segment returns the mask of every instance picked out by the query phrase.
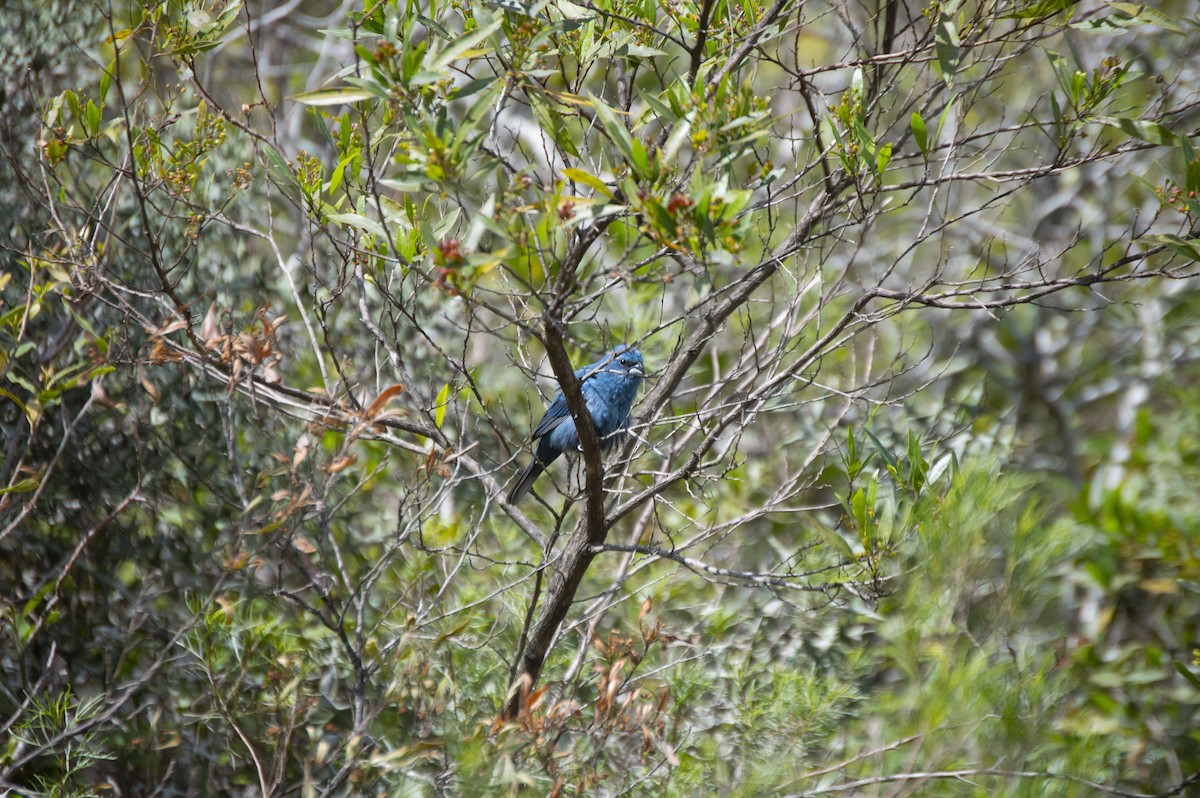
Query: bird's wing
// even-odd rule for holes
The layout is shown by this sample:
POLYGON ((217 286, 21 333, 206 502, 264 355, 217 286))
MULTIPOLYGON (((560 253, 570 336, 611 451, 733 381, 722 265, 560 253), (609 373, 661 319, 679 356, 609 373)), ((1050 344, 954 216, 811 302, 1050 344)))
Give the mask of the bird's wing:
POLYGON ((611 403, 613 386, 611 378, 606 375, 601 375, 585 383, 583 392, 588 411, 598 435, 603 438, 611 432, 614 425, 613 410, 611 403))
MULTIPOLYGON (((569 411, 564 395, 560 392, 556 395, 533 431, 531 439, 536 440, 552 432, 566 420, 570 418, 569 411)), ((601 360, 575 370, 574 376, 585 384, 598 372, 600 367, 605 361, 601 360)), ((593 410, 590 402, 588 410, 593 410)), ((588 399, 585 391, 585 401, 588 399)))
POLYGON ((560 392, 550 404, 545 413, 534 429, 531 438, 536 440, 550 433, 570 417, 565 398, 560 392))

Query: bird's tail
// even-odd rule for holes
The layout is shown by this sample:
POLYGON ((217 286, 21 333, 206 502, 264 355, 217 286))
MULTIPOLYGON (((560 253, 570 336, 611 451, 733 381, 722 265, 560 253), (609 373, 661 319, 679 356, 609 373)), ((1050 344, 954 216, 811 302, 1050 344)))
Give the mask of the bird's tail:
POLYGON ((521 473, 517 483, 508 496, 508 503, 514 504, 520 501, 528 492, 537 478, 543 471, 544 469, 535 456, 528 464, 521 473))

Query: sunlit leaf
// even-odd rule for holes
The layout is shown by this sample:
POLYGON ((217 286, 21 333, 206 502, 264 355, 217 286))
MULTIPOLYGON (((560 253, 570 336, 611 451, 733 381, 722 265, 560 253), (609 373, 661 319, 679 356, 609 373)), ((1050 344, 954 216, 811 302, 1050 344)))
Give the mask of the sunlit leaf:
POLYGON ((386 233, 382 225, 377 221, 361 215, 357 213, 341 213, 337 214, 331 214, 328 218, 332 222, 367 232, 382 238, 386 238, 386 233))
POLYGON ((300 103, 312 106, 327 106, 347 104, 375 98, 374 93, 360 88, 346 88, 319 89, 295 95, 291 98, 300 103))
POLYGON ((613 190, 597 177, 581 169, 567 168, 562 170, 563 175, 568 178, 577 182, 583 183, 589 186, 608 197, 613 197, 613 190))
POLYGON ((31 492, 37 489, 40 484, 38 480, 31 478, 27 478, 19 481, 8 487, 0 488, 0 495, 12 493, 20 493, 31 492))
POLYGON ((919 113, 913 112, 910 121, 910 126, 915 142, 924 158, 928 161, 929 153, 929 145, 927 128, 923 119, 919 113))
POLYGON ((448 405, 448 399, 450 391, 450 384, 446 383, 439 392, 435 401, 434 410, 436 427, 440 429, 444 421, 448 405))
POLYGON ((1030 2, 1023 5, 1019 8, 1005 15, 1009 18, 1024 19, 1041 19, 1070 9, 1077 5, 1078 0, 1038 0, 1034 2, 1030 2))
POLYGON ((949 84, 958 68, 960 57, 960 43, 957 29, 953 21, 943 14, 939 19, 936 29, 935 36, 936 51, 939 65, 943 79, 949 84))
POLYGON ((1174 33, 1185 34, 1184 29, 1159 9, 1148 5, 1122 2, 1112 2, 1107 4, 1115 13, 1088 19, 1071 25, 1074 29, 1098 31, 1120 31, 1128 28, 1142 26, 1154 26, 1174 33))
MULTIPOLYGON (((458 59, 471 57, 473 50, 490 36, 499 30, 502 22, 499 18, 490 24, 477 29, 463 36, 445 48, 435 53, 428 67, 432 72, 443 69, 458 59)), ((485 52, 480 50, 476 55, 485 52)))
POLYGON ((1152 144, 1163 146, 1168 146, 1176 144, 1180 138, 1174 133, 1159 123, 1143 120, 1101 116, 1095 118, 1095 121, 1117 130, 1127 135, 1152 144))

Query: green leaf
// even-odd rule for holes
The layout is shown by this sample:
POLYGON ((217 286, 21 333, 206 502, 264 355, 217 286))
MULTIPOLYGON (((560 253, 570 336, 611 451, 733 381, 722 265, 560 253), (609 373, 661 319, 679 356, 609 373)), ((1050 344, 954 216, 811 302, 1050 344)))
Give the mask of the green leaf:
POLYGON ((485 0, 485 4, 491 7, 497 8, 531 18, 533 18, 535 14, 533 5, 519 2, 515 0, 485 0))
POLYGON ((1164 29, 1178 33, 1184 33, 1183 29, 1164 13, 1149 5, 1123 2, 1111 2, 1110 6, 1119 13, 1128 16, 1130 20, 1143 24, 1155 25, 1164 29))
POLYGON ((851 92, 856 99, 862 99, 865 95, 865 85, 863 71, 860 66, 853 71, 851 81, 851 92))
POLYGON ((1077 4, 1078 0, 1039 0, 1039 2, 1028 3, 1017 10, 1005 15, 1005 18, 1026 19, 1040 19, 1070 9, 1077 4))
POLYGON ((1138 240, 1168 247, 1173 251, 1193 261, 1200 262, 1200 240, 1192 239, 1185 239, 1179 236, 1168 234, 1144 236, 1138 240))
POLYGON ((204 32, 216 23, 208 12, 200 8, 196 8, 186 12, 186 19, 189 26, 196 29, 201 32, 204 32))
MULTIPOLYGON (((416 13, 414 16, 417 22, 437 33, 437 35, 443 39, 448 40, 454 39, 456 37, 449 31, 438 21, 420 13, 416 13)), ((385 36, 388 36, 390 41, 400 41, 401 37, 398 35, 400 22, 399 15, 389 15, 388 21, 385 25, 385 36), (389 30, 390 26, 394 26, 394 30, 389 30)))
POLYGON ((454 89, 449 95, 449 99, 463 99, 485 89, 497 80, 495 75, 473 80, 454 89))
POLYGON ((491 193, 479 208, 472 216, 470 224, 462 243, 467 250, 476 250, 484 232, 496 229, 498 226, 491 220, 495 213, 496 201, 496 195, 491 193))
POLYGON ((874 523, 870 513, 874 510, 874 496, 876 480, 871 479, 871 497, 867 496, 862 488, 858 489, 852 496, 849 505, 852 517, 858 528, 861 540, 866 550, 870 551, 873 547, 876 531, 874 523))
POLYGON ((448 404, 448 400, 450 388, 448 381, 439 392, 435 401, 435 424, 437 428, 441 428, 444 420, 448 404))
POLYGON ((1180 154, 1185 163, 1195 162, 1197 158, 1195 151, 1191 144, 1189 138, 1185 136, 1181 136, 1179 142, 1180 154))
POLYGON ((51 580, 47 580, 47 583, 37 590, 26 602, 23 606, 21 612, 22 616, 27 618, 31 615, 41 602, 51 591, 55 589, 55 583, 51 580))
POLYGON ((639 175, 648 178, 652 176, 652 171, 649 157, 644 145, 640 139, 630 137, 630 147, 633 159, 632 164, 639 175))
POLYGON ((1185 34, 1184 29, 1165 14, 1157 9, 1147 5, 1121 2, 1114 2, 1107 4, 1117 13, 1072 24, 1072 28, 1097 31, 1106 30, 1116 32, 1130 27, 1143 26, 1154 26, 1174 33, 1185 34))
POLYGON ((0 488, 0 495, 12 493, 18 493, 31 492, 37 489, 40 484, 38 480, 31 478, 26 478, 8 487, 0 488))
POLYGON ((74 118, 82 124, 83 118, 83 110, 78 96, 74 91, 68 90, 61 95, 65 100, 74 118))
POLYGON ((675 121, 678 117, 668 105, 650 92, 643 90, 639 90, 639 95, 643 101, 647 104, 657 117, 657 121, 665 125, 675 121))
POLYGON ((432 60, 427 68, 432 71, 440 70, 462 57, 475 48, 500 28, 502 20, 498 19, 490 24, 464 35, 445 48, 433 54, 432 60))
POLYGON ((853 431, 853 427, 847 427, 847 450, 845 459, 848 477, 852 482, 861 470, 862 464, 858 459, 858 455, 855 438, 853 431))
POLYGON ((866 501, 864 492, 861 488, 852 495, 850 502, 850 508, 852 517, 857 521, 865 514, 865 505, 866 501))
POLYGON ((347 104, 372 99, 376 96, 373 92, 361 88, 344 87, 340 88, 323 89, 300 93, 291 98, 297 102, 312 106, 327 106, 347 104))
POLYGON ((374 220, 357 213, 343 213, 339 214, 332 214, 328 216, 329 221, 373 234, 381 238, 386 238, 386 233, 382 225, 378 222, 374 220))
POLYGON ((623 55, 637 57, 652 57, 666 55, 667 53, 659 49, 637 44, 631 44, 622 49, 625 51, 619 54, 623 55))
POLYGON ((94 136, 99 133, 102 119, 101 109, 89 98, 84 110, 88 134, 94 136))
POLYGON ((589 186, 601 193, 610 198, 614 196, 613 191, 601 180, 597 177, 581 169, 567 168, 562 170, 563 175, 569 179, 589 186))
MULTIPOLYGON (((1192 196, 1192 192, 1200 192, 1200 160, 1192 158, 1185 162, 1185 189, 1189 192, 1189 196, 1192 196)), ((1186 141, 1186 139, 1181 139, 1181 141, 1186 141)))
POLYGON ((695 112, 689 112, 685 117, 676 123, 666 143, 662 156, 663 163, 668 165, 673 163, 683 143, 689 139, 692 128, 692 122, 695 112))
POLYGON ((1173 132, 1161 124, 1144 120, 1099 116, 1094 119, 1103 125, 1114 128, 1131 137, 1153 144, 1163 146, 1171 146, 1178 143, 1179 137, 1173 132))
POLYGON ((433 228, 434 233, 437 238, 435 242, 448 235, 457 224, 461 215, 461 208, 455 207, 440 218, 433 228))
POLYGON ((882 179, 887 167, 890 162, 892 155, 893 147, 891 143, 887 143, 878 148, 877 158, 876 173, 878 178, 882 179))
POLYGON ((944 15, 938 21, 935 35, 936 49, 939 66, 943 78, 949 86, 960 62, 960 42, 956 27, 948 17, 944 15))
POLYGON ((263 150, 268 169, 276 180, 281 186, 298 187, 298 182, 294 174, 281 154, 270 144, 265 144, 263 150))
POLYGON ((638 161, 646 161, 646 154, 643 149, 640 159, 635 157, 632 136, 619 118, 616 111, 610 107, 597 96, 590 94, 589 98, 592 103, 597 117, 600 121, 604 131, 619 151, 622 158, 627 164, 636 169, 638 161))
POLYGON ((1069 93, 1073 106, 1080 109, 1084 104, 1087 94, 1088 87, 1086 74, 1080 70, 1076 70, 1072 74, 1068 84, 1069 93))
POLYGON ((1176 669, 1192 686, 1198 690, 1200 690, 1200 677, 1194 674, 1182 663, 1176 660, 1174 663, 1176 669))
POLYGON ((380 99, 386 100, 390 98, 388 91, 382 86, 374 80, 351 76, 347 76, 343 79, 349 85, 369 92, 380 99))
POLYGON ((428 249, 433 250, 438 244, 440 240, 426 220, 422 218, 418 225, 421 236, 425 243, 428 249))
POLYGON ((537 91, 532 91, 527 94, 540 129, 549 133, 555 145, 569 155, 578 158, 579 153, 575 143, 563 120, 563 115, 554 107, 544 99, 544 95, 537 91))
POLYGON ((103 105, 111 85, 116 68, 116 59, 114 58, 105 69, 100 80, 99 89, 99 100, 101 105, 103 105))
POLYGON ((871 430, 868 427, 865 431, 890 471, 899 475, 899 464, 897 460, 884 446, 871 430))
POLYGON ((835 549, 847 560, 852 561, 857 559, 855 552, 848 542, 836 531, 819 522, 813 524, 814 528, 824 541, 835 549))
POLYGON ((909 486, 915 491, 920 491, 924 486, 926 476, 929 470, 929 464, 922 451, 920 438, 910 430, 908 438, 908 446, 909 486))
POLYGON ((936 142, 941 141, 941 137, 944 126, 954 106, 957 97, 950 100, 939 115, 937 127, 933 141, 936 142))
POLYGON ((1063 117, 1061 109, 1055 94, 1052 90, 1049 94, 1049 98, 1052 112, 1052 116, 1056 125, 1061 126, 1063 123, 1063 117))
POLYGON ((452 150, 456 155, 468 149, 474 151, 475 146, 482 140, 478 134, 486 131, 488 127, 488 117, 495 106, 496 96, 505 85, 498 81, 492 81, 490 85, 484 87, 463 116, 462 120, 454 136, 454 143, 452 150))
POLYGON ((911 115, 910 126, 915 141, 922 154, 924 159, 928 162, 929 154, 929 145, 927 129, 925 122, 919 113, 915 112, 911 115))
POLYGON ((0 388, 0 395, 8 399, 18 406, 26 416, 31 429, 36 425, 37 420, 39 413, 36 409, 28 407, 14 394, 3 388, 0 388))

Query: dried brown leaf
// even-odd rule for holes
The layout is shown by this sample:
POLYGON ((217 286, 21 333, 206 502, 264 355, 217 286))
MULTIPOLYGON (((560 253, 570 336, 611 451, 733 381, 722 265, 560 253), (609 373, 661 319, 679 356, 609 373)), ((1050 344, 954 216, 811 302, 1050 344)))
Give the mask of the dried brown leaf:
POLYGON ((311 448, 312 439, 307 433, 303 433, 297 441, 292 460, 292 468, 295 469, 305 460, 311 448))
POLYGON ((291 542, 293 547, 302 553, 310 555, 316 552, 317 548, 308 540, 301 536, 296 536, 291 542))
POLYGON ((263 370, 263 381, 269 384, 279 384, 282 380, 281 374, 275 368, 278 358, 264 365, 263 370))
POLYGON ((532 711, 538 708, 542 702, 548 689, 548 685, 544 685, 531 693, 526 702, 526 710, 532 711))
POLYGON ((210 348, 216 344, 221 336, 215 301, 211 304, 201 325, 199 336, 205 343, 210 348))
POLYGON ((341 458, 324 469, 328 474, 336 474, 348 468, 357 462, 357 455, 351 454, 341 458))
POLYGON ((156 337, 161 337, 185 328, 189 325, 184 319, 176 318, 157 328, 151 328, 147 330, 150 335, 156 337))
POLYGON ((155 404, 159 403, 161 396, 159 389, 143 374, 140 377, 140 381, 143 387, 148 393, 155 404))
POLYGON ((365 414, 368 419, 373 419, 383 410, 391 399, 401 394, 404 390, 403 385, 395 384, 383 390, 367 409, 365 414))

